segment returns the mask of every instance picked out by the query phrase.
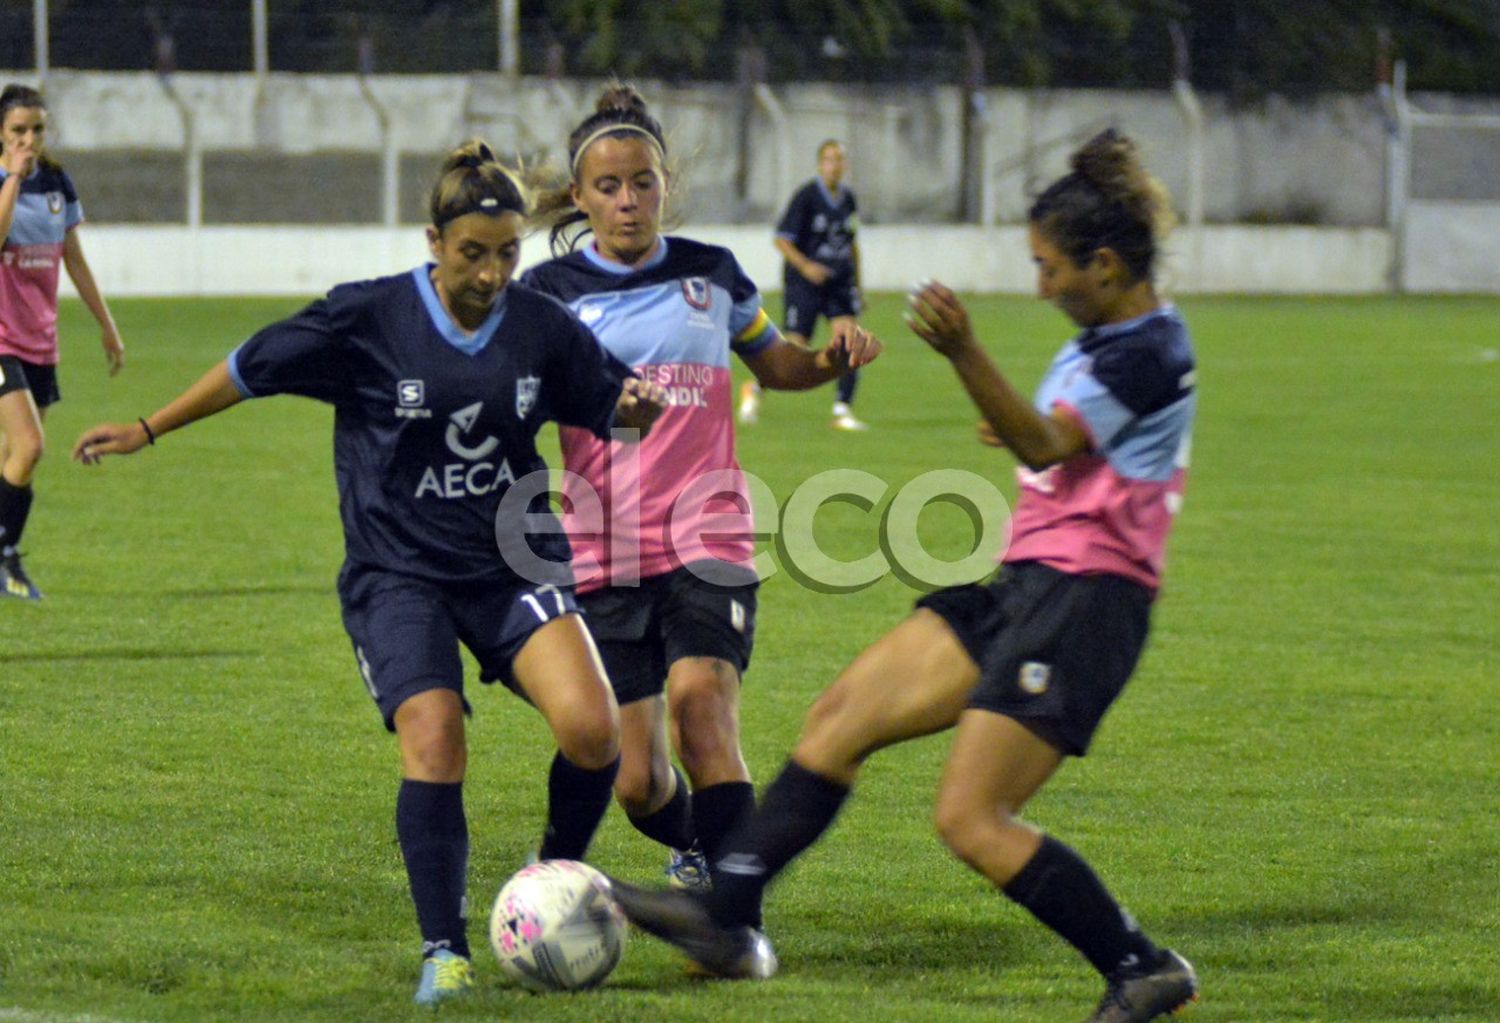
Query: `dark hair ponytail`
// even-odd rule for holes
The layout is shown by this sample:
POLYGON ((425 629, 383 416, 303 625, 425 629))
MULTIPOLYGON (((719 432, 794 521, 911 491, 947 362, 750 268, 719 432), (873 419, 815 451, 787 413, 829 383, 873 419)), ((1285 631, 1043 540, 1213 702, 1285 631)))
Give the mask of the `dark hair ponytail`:
POLYGON ((487 143, 476 138, 467 141, 448 154, 429 200, 429 209, 432 225, 440 230, 449 222, 468 213, 480 212, 494 217, 506 212, 517 212, 524 218, 530 214, 529 193, 517 174, 501 164, 487 143))
POLYGON ((1110 128, 1086 142, 1069 160, 1073 171, 1048 187, 1034 202, 1027 217, 1076 265, 1083 266, 1103 247, 1115 251, 1135 279, 1151 278, 1159 245, 1176 223, 1169 196, 1163 185, 1146 171, 1133 140, 1110 128))

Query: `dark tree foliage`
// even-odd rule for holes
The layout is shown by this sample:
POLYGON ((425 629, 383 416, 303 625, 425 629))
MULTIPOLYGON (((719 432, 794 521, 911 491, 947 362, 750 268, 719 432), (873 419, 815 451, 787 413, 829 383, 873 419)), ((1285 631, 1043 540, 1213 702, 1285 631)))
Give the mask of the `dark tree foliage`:
MULTIPOLYGON (((964 81, 1031 87, 1164 87, 1175 73, 1169 28, 1175 21, 1191 52, 1194 86, 1248 102, 1265 95, 1371 88, 1383 53, 1407 61, 1410 88, 1500 94, 1500 0, 520 0, 523 72, 724 80, 748 74, 774 81, 954 83, 964 81)), ((272 68, 293 71, 461 72, 496 68, 498 28, 496 0, 268 0, 272 68)), ((50 49, 55 66, 108 69, 245 70, 251 65, 250 0, 51 0, 50 49)), ((0 63, 23 68, 33 60, 29 3, 0 5, 0 63)))

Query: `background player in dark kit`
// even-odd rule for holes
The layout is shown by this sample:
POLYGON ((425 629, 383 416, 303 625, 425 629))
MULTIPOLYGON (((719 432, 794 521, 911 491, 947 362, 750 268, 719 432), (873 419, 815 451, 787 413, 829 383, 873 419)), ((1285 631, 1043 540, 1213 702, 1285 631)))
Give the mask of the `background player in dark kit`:
MULTIPOLYGON (((817 149, 818 175, 793 194, 779 222, 773 243, 783 258, 784 316, 781 325, 789 341, 810 345, 819 317, 826 317, 836 333, 855 323, 861 308, 857 199, 844 180, 847 167, 846 151, 840 141, 828 138, 817 149)), ((852 405, 860 373, 856 367, 839 379, 830 425, 839 430, 863 431, 868 425, 854 415, 852 405)), ((757 381, 751 380, 741 386, 738 419, 748 425, 757 422, 763 395, 757 381)))

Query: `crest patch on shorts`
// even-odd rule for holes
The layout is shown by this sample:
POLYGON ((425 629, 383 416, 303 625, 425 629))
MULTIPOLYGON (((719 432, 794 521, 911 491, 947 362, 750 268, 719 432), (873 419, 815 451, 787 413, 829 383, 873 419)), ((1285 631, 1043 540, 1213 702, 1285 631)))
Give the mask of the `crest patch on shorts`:
POLYGON ((1050 680, 1051 666, 1038 662, 1026 662, 1021 665, 1018 675, 1018 684, 1023 691, 1032 695, 1039 695, 1047 690, 1050 680))

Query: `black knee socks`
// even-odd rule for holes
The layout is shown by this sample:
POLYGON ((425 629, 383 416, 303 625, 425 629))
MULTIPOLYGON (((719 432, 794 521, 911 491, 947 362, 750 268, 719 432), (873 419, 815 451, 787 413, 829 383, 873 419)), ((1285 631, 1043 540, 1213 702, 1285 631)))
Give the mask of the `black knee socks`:
POLYGON ((711 867, 721 853, 723 844, 729 835, 750 819, 755 809, 755 797, 753 785, 749 782, 726 782, 700 789, 693 794, 693 824, 698 847, 703 853, 711 867))
POLYGON ((8 555, 19 545, 34 498, 33 490, 30 484, 20 487, 14 486, 0 474, 0 554, 8 555))
POLYGON ((437 783, 403 780, 399 789, 396 810, 397 833, 422 934, 424 957, 443 947, 467 958, 470 953, 466 936, 468 837, 461 783, 437 783))
POLYGON ((764 794, 759 808, 724 840, 713 864, 714 887, 707 900, 714 920, 723 926, 760 926, 763 890, 795 857, 815 842, 832 824, 850 791, 843 785, 827 779, 789 760, 764 794))
POLYGON ((677 850, 685 850, 694 844, 695 836, 693 825, 693 797, 681 772, 674 766, 672 770, 675 780, 675 791, 671 798, 659 810, 644 816, 627 815, 630 822, 641 834, 661 844, 677 850))
POLYGON ((845 404, 852 404, 859 379, 859 369, 849 371, 839 378, 836 388, 837 400, 845 404))
POLYGON ((1089 865, 1070 847, 1047 836, 1038 851, 1004 888, 1002 892, 1079 950, 1100 973, 1109 976, 1155 966, 1161 954, 1156 946, 1147 938, 1127 912, 1111 896, 1089 865))
POLYGON ((619 757, 603 768, 594 771, 579 767, 558 752, 553 759, 549 775, 548 792, 548 818, 539 855, 541 859, 583 859, 594 834, 610 802, 612 788, 619 766, 619 757))

